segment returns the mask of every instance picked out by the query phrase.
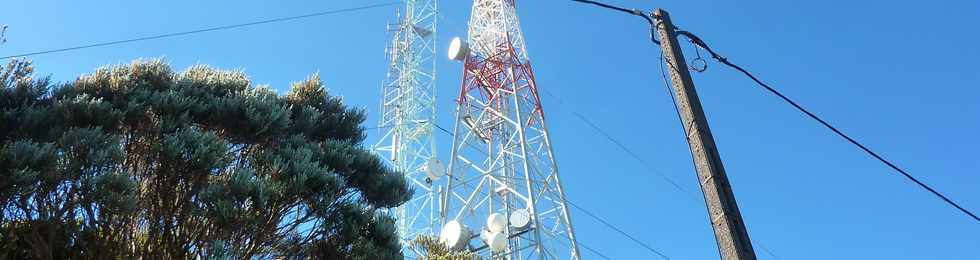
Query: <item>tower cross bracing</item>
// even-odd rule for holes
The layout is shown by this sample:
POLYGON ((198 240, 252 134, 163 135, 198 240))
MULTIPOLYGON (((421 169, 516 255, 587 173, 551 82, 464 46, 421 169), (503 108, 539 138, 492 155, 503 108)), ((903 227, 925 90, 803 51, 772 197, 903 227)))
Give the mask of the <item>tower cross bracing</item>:
POLYGON ((379 142, 375 144, 374 150, 387 159, 396 170, 405 174, 415 193, 414 198, 392 211, 397 220, 398 233, 407 257, 418 255, 407 246, 418 235, 432 235, 437 231, 439 224, 439 186, 433 184, 425 172, 429 162, 436 158, 436 142, 433 131, 436 117, 436 70, 435 66, 437 9, 437 0, 404 0, 405 8, 393 24, 389 24, 390 41, 386 48, 386 57, 388 64, 387 76, 382 85, 381 116, 378 126, 382 134, 379 142))
POLYGON ((480 239, 467 240, 467 248, 491 259, 580 259, 578 247, 572 226, 540 98, 513 0, 474 0, 469 23, 463 80, 457 102, 454 133, 446 190, 442 195, 441 224, 458 223, 479 234, 480 239), (496 213, 509 216, 510 224, 502 231, 507 246, 496 250, 488 249, 487 229, 489 216, 496 213), (525 226, 514 226, 515 215, 526 215, 530 222, 525 226))

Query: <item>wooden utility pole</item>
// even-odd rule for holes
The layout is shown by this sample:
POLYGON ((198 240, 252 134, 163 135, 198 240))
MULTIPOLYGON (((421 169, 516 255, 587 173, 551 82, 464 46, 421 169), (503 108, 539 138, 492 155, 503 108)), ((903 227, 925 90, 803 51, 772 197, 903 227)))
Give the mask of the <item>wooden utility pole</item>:
POLYGON ((696 167, 698 177, 722 260, 755 260, 756 256, 753 249, 726 174, 685 60, 677 40, 674 27, 666 11, 658 9, 654 14, 664 57, 669 66, 669 72, 677 100, 677 108, 680 112, 685 132, 696 167))

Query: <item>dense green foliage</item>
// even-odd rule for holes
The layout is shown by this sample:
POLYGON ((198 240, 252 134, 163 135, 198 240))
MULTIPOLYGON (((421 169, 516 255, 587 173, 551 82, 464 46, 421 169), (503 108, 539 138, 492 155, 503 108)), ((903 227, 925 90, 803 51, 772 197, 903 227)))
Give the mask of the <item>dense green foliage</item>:
POLYGON ((183 72, 174 72, 167 64, 154 60, 100 69, 65 85, 52 86, 46 78, 34 79, 30 62, 14 61, 0 71, 0 228, 0 259, 121 259, 256 258, 392 259, 402 257, 392 218, 378 210, 402 204, 412 196, 403 177, 385 166, 382 160, 362 147, 364 111, 346 107, 339 98, 327 94, 317 74, 295 85, 284 97, 265 87, 255 87, 243 73, 195 66, 183 72))
POLYGON ((411 244, 415 251, 420 252, 422 260, 480 260, 481 258, 475 253, 468 251, 455 251, 451 250, 444 244, 440 242, 437 238, 429 236, 418 236, 411 244))

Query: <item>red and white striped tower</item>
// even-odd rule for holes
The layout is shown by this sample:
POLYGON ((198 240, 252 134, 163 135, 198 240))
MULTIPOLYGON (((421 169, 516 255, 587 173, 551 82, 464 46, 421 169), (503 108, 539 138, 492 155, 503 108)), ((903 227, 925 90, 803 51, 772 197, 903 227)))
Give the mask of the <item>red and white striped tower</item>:
POLYGON ((457 250, 470 250, 493 259, 579 259, 579 253, 547 128, 541 101, 527 54, 513 0, 474 0, 467 40, 455 39, 450 47, 450 57, 465 62, 463 81, 458 102, 452 153, 440 210, 443 227, 440 233, 442 241, 457 250))

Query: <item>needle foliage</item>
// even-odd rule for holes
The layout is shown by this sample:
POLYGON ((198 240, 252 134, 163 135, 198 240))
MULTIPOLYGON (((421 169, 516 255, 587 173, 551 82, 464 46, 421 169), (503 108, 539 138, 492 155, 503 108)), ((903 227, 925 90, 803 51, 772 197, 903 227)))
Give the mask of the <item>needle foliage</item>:
POLYGON ((421 255, 420 259, 425 260, 482 260, 479 256, 472 252, 466 251, 456 251, 452 250, 436 238, 431 236, 420 235, 415 240, 411 241, 411 246, 421 255))
POLYGON ((129 64, 101 68, 70 83, 54 85, 46 78, 35 78, 30 62, 16 59, 0 70, 0 224, 0 259, 241 259, 246 258, 394 259, 402 257, 393 219, 380 210, 401 205, 413 195, 404 178, 363 147, 365 112, 346 106, 340 98, 328 94, 317 74, 294 84, 288 94, 280 95, 268 88, 254 85, 244 73, 197 65, 178 73, 161 60, 138 60, 129 64))

